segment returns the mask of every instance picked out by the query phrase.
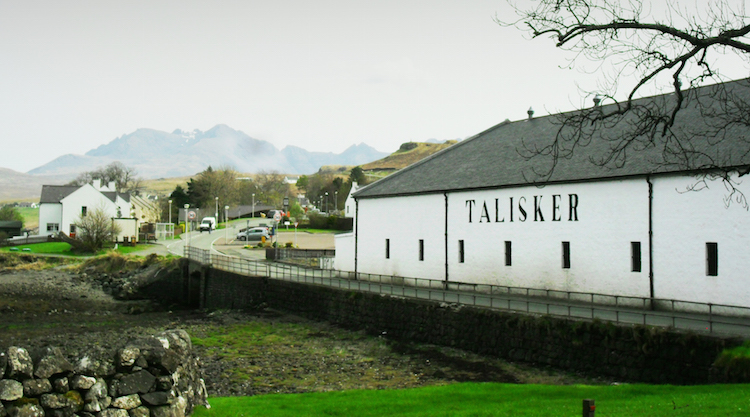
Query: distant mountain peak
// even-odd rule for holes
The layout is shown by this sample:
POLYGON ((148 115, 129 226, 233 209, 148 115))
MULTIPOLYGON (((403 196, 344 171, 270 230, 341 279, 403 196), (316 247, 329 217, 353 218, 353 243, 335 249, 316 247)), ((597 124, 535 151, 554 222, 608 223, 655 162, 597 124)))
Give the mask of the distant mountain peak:
POLYGON ((322 165, 360 165, 387 156, 364 143, 353 145, 340 154, 329 152, 311 152, 297 146, 287 146, 280 152, 271 142, 255 139, 225 124, 218 124, 204 132, 198 129, 187 131, 176 129, 170 133, 147 128, 140 128, 89 151, 84 155, 66 155, 30 171, 33 175, 51 175, 79 173, 92 170, 117 160, 134 169, 144 178, 156 178, 194 175, 208 167, 231 167, 241 172, 275 171, 286 174, 307 174, 317 172, 322 165))

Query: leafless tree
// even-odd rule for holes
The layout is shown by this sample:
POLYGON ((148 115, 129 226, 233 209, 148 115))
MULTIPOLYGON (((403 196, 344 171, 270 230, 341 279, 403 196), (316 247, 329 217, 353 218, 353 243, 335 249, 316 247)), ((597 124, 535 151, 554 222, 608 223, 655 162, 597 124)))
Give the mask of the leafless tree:
POLYGON ((85 215, 81 214, 75 223, 76 229, 76 235, 75 240, 81 243, 77 247, 90 252, 95 253, 102 249, 104 245, 112 242, 114 237, 120 232, 120 229, 100 206, 94 210, 87 213, 85 215))
MULTIPOLYGON (((594 141, 606 141, 609 151, 606 155, 590 162, 603 166, 623 166, 631 152, 650 147, 657 147, 662 155, 660 163, 664 168, 710 172, 728 180, 727 163, 735 159, 713 154, 696 145, 700 139, 715 144, 731 133, 745 132, 750 123, 750 103, 746 96, 721 84, 729 79, 721 72, 722 65, 737 65, 727 59, 739 59, 747 69, 750 56, 750 21, 745 13, 743 1, 720 0, 694 3, 700 9, 690 10, 676 0, 654 3, 644 0, 541 0, 531 3, 511 4, 518 16, 518 20, 507 22, 497 20, 501 25, 514 26, 528 33, 531 38, 551 38, 557 47, 571 53, 568 66, 595 64, 599 84, 596 91, 583 91, 598 104, 557 116, 558 130, 553 140, 519 150, 527 158, 548 157, 551 163, 537 172, 540 179, 551 178, 560 159, 569 158, 578 148, 588 146, 594 141), (681 113, 691 107, 707 120, 708 127, 699 132, 676 128, 681 113), (655 100, 642 100, 640 96, 672 92, 655 100), (696 87, 717 84, 708 90, 696 87), (619 89, 627 85, 625 94, 619 89)), ((743 137, 747 144, 744 154, 750 153, 750 137, 743 137)))
POLYGON ((138 196, 143 188, 143 182, 142 178, 138 177, 137 172, 134 168, 128 167, 117 161, 106 166, 90 171, 79 174, 76 179, 70 182, 69 185, 82 185, 87 183, 91 183, 94 179, 100 179, 105 186, 110 182, 114 181, 116 186, 117 191, 125 193, 131 193, 138 196))

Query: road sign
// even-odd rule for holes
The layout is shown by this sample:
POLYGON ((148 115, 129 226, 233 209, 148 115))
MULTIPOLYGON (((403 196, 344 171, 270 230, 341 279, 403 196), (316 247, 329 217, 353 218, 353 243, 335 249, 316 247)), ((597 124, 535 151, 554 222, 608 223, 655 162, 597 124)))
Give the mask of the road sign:
POLYGON ((196 218, 196 213, 193 211, 189 211, 188 214, 188 219, 191 220, 195 220, 196 218))
POLYGON ((284 197, 283 200, 283 206, 288 207, 289 205, 289 199, 288 197, 284 197))
POLYGON ((300 222, 294 222, 294 227, 297 228, 299 223, 300 222))
POLYGON ((281 214, 280 212, 276 212, 274 215, 274 221, 279 222, 281 219, 281 214))

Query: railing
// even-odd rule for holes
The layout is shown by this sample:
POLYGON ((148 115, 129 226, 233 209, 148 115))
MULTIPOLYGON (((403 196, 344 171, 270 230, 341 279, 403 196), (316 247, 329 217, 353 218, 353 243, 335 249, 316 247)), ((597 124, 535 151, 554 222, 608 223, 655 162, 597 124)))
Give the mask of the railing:
POLYGON ((300 266, 252 260, 212 253, 206 250, 189 247, 185 251, 185 256, 192 260, 212 266, 217 269, 244 275, 269 277, 274 279, 403 297, 437 301, 457 308, 462 305, 503 310, 528 314, 536 314, 583 320, 599 320, 622 324, 635 324, 664 327, 701 332, 728 334, 750 337, 750 308, 670 299, 660 299, 569 291, 550 290, 483 284, 470 284, 430 279, 359 273, 344 272, 332 270, 307 268, 300 266))

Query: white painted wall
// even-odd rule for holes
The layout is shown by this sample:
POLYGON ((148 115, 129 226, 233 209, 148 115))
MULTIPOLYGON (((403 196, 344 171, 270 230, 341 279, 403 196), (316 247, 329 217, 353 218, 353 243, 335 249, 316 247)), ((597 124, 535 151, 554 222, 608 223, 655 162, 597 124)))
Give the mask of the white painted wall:
MULTIPOLYGON (((685 176, 658 177, 654 182, 654 257, 655 297, 745 306, 750 305, 750 212, 736 201, 726 205, 724 199, 730 194, 721 180, 706 181, 707 187, 699 191, 684 191, 697 184, 696 178, 685 176), (706 276, 706 242, 718 242, 718 276, 706 276)), ((750 199, 750 177, 738 178, 738 188, 750 199)))
POLYGON ((53 231, 47 231, 47 223, 56 223, 60 224, 62 220, 62 204, 56 203, 45 203, 39 205, 39 235, 49 235, 58 233, 53 231))
POLYGON ((542 188, 526 187, 449 194, 449 280, 470 283, 490 283, 500 285, 647 297, 649 293, 648 268, 642 268, 642 272, 631 272, 631 241, 641 241, 643 255, 648 253, 648 186, 645 179, 600 183, 583 183, 547 186, 542 188), (562 269, 562 241, 570 242, 570 269, 562 269), (504 241, 510 241, 512 246, 512 266, 505 266, 504 241), (462 238, 465 243, 465 263, 458 263, 458 242, 462 238), (470 199, 475 201, 470 222, 469 211, 470 199), (496 201, 499 213, 495 214, 496 201))
MULTIPOLYGON (((82 211, 82 207, 87 207, 88 212, 92 212, 97 209, 101 208, 106 213, 108 217, 117 217, 117 205, 102 194, 89 184, 81 186, 81 187, 61 200, 63 206, 61 220, 61 231, 69 235, 70 231, 70 225, 79 219, 82 211)), ((124 215, 128 215, 130 210, 129 206, 121 208, 124 215)))
POLYGON ((368 199, 359 201, 356 230, 358 230, 357 244, 358 262, 358 272, 408 277, 442 279, 444 275, 445 264, 444 247, 444 195, 426 195, 407 197, 368 199), (419 260, 419 239, 423 239, 425 248, 424 261, 419 260), (390 239, 390 259, 385 258, 385 240, 390 239))
MULTIPOLYGON (((643 297, 650 297, 649 262, 649 204, 647 179, 643 178, 622 180, 448 193, 448 279, 453 282, 477 283, 643 297), (631 242, 641 242, 641 272, 632 272, 631 242), (562 269, 562 241, 571 242, 571 269, 562 269), (512 266, 504 266, 504 241, 512 241, 512 266), (570 195, 576 195, 578 221, 570 220, 570 195), (459 240, 464 240, 465 262, 459 262, 459 240), (544 219, 535 218, 535 195, 544 219), (526 212, 525 222, 519 207, 519 201, 526 212), (510 211, 511 197, 513 202, 513 222, 510 211), (558 204, 553 208, 554 195, 558 204)), ((683 191, 697 183, 695 177, 674 175, 653 177, 654 297, 664 299, 675 299, 729 305, 750 306, 750 212, 740 203, 724 204, 728 192, 721 180, 709 181, 706 189, 695 193, 683 191), (706 242, 717 242, 719 250, 719 275, 715 277, 706 276, 706 242)), ((404 197, 360 199, 357 232, 357 272, 445 280, 445 200, 443 194, 404 197), (425 261, 418 261, 418 239, 425 239, 425 261), (385 259, 385 239, 390 239, 390 259, 385 259)), ((342 237, 337 243, 337 269, 353 270, 353 250, 349 249, 354 238, 342 237)), ((739 178, 739 189, 750 199, 750 180, 739 178)))
POLYGON ((335 245, 335 264, 337 271, 354 272, 354 233, 342 233, 334 235, 335 245))

